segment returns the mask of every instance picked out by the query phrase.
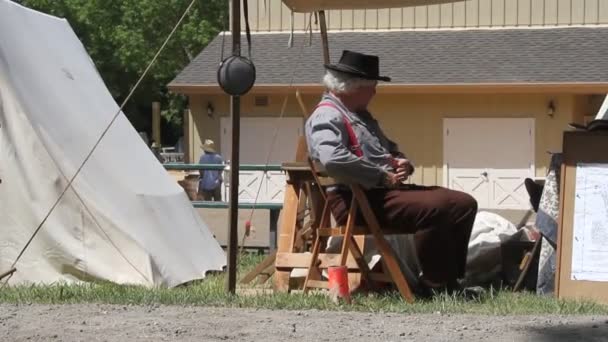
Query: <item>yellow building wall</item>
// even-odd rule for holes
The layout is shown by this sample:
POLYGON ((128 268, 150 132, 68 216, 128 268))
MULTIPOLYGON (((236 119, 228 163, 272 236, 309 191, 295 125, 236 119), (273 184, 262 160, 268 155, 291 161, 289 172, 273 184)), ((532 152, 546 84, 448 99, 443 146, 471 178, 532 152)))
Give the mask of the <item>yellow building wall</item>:
MULTIPOLYGON (((190 149, 189 154, 190 161, 197 162, 202 153, 201 142, 207 139, 212 139, 215 143, 217 150, 225 156, 229 155, 230 151, 221 151, 220 137, 221 137, 220 117, 230 117, 230 98, 225 95, 190 95, 189 100, 190 105, 189 132, 190 149), (209 116, 207 110, 208 104, 211 104, 214 109, 213 115, 209 116)), ((261 95, 246 95, 241 98, 241 117, 267 117, 272 116, 279 117, 283 111, 285 117, 302 117, 302 111, 294 95, 288 96, 282 95, 268 96, 268 106, 255 106, 255 97, 261 95)), ((318 96, 305 96, 303 98, 307 103, 310 110, 314 105, 319 98, 318 96)))
POLYGON ((413 182, 429 185, 442 185, 443 179, 443 118, 493 118, 518 117, 535 119, 535 158, 536 176, 545 176, 550 157, 547 151, 561 151, 562 133, 573 119, 575 95, 515 95, 467 94, 465 95, 383 95, 374 100, 370 108, 386 132, 416 164, 418 169, 414 176, 413 182), (548 104, 552 99, 556 107, 555 113, 552 117, 547 114, 548 104))
MULTIPOLYGON (((577 25, 608 24, 608 0, 468 0, 462 2, 404 8, 364 10, 340 10, 327 11, 327 21, 329 30, 378 29, 418 29, 478 27, 531 26, 577 25)), ((250 23, 252 31, 289 31, 291 26, 291 11, 279 0, 249 0, 250 23)), ((308 27, 310 15, 295 12, 293 19, 294 30, 302 30, 308 27)), ((316 28, 313 16, 312 27, 316 28)))
MULTIPOLYGON (((378 94, 370 105, 370 109, 379 122, 385 132, 416 164, 417 170, 413 177, 415 183, 429 185, 443 185, 443 118, 493 118, 516 117, 535 119, 535 158, 536 176, 544 177, 551 157, 546 151, 559 152, 562 147, 562 134, 570 122, 582 122, 584 116, 589 115, 595 110, 596 104, 592 103, 590 96, 576 95, 521 94, 437 94, 378 94), (556 108, 553 116, 548 115, 548 105, 552 100, 556 108)), ((203 96, 197 95, 190 98, 192 121, 191 160, 197 160, 201 153, 200 142, 207 138, 213 139, 219 149, 220 130, 219 117, 229 115, 229 98, 223 95, 203 96), (215 110, 213 117, 207 115, 207 103, 212 103, 215 110)), ((254 96, 249 95, 242 98, 242 116, 279 116, 282 110, 286 95, 270 95, 268 107, 257 107, 254 103, 254 96)), ((302 112, 294 96, 290 95, 287 99, 284 112, 285 116, 301 116, 302 112)), ((319 100, 319 96, 303 95, 306 107, 311 110, 319 100)), ((230 151, 220 151, 226 155, 230 151)))

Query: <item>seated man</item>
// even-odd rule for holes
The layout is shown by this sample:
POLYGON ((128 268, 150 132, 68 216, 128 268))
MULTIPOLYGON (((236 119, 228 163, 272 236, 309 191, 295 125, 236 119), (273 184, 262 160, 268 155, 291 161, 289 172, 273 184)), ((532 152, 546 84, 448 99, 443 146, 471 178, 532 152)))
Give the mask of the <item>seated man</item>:
MULTIPOLYGON (((345 184, 355 183, 364 187, 371 206, 381 225, 402 229, 403 233, 413 234, 418 257, 422 268, 420 282, 430 288, 447 289, 456 289, 458 285, 457 279, 464 277, 468 243, 477 210, 476 200, 468 194, 436 186, 431 187, 401 184, 414 172, 414 166, 398 149, 397 145, 384 135, 377 122, 367 110, 368 105, 375 94, 377 81, 391 81, 388 77, 379 76, 379 57, 344 51, 339 63, 326 65, 326 72, 323 81, 327 91, 305 125, 310 157, 321 162, 330 176, 345 184)), ((346 186, 339 185, 328 189, 328 200, 338 224, 344 224, 352 195, 346 186)))

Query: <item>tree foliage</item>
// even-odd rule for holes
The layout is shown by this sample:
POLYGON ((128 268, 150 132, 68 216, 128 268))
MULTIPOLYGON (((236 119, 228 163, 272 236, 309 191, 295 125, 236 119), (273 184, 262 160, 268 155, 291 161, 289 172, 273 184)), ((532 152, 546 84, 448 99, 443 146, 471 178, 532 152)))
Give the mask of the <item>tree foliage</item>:
MULTIPOLYGON (((124 100, 189 4, 192 0, 19 0, 18 2, 28 7, 56 16, 66 18, 86 48, 97 67, 112 95, 119 104, 124 100)), ((175 125, 181 123, 181 114, 185 101, 179 96, 168 94, 166 86, 220 31, 227 27, 228 15, 228 0, 197 0, 173 38, 168 44, 136 91, 124 110, 136 129, 150 132, 151 101, 161 101, 165 120, 175 125)))

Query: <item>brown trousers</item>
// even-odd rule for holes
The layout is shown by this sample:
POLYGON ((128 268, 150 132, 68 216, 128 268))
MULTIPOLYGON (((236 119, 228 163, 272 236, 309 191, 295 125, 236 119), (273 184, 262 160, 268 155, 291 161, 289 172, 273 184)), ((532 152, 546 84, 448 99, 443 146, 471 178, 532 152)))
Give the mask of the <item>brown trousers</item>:
POLYGON ((203 199, 205 201, 222 201, 221 194, 221 188, 219 185, 216 189, 212 190, 207 190, 199 189, 199 197, 203 199))
MULTIPOLYGON (((477 203, 474 198, 465 193, 440 187, 429 187, 413 185, 405 185, 397 189, 392 190, 384 189, 374 189, 365 191, 370 204, 381 226, 402 229, 403 233, 413 234, 418 255, 425 278, 433 282, 446 283, 463 277, 465 272, 468 244, 477 210, 477 203)), ((352 195, 348 190, 328 191, 328 199, 334 216, 338 224, 345 224, 352 195)), ((364 222, 359 212, 356 223, 360 224, 364 222)))

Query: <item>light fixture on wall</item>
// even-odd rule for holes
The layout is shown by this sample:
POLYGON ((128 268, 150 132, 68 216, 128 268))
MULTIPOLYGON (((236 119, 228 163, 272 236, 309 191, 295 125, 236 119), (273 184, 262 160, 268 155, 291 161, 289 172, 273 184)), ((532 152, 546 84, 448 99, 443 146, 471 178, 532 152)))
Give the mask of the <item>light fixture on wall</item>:
POLYGON ((214 112, 214 108, 211 102, 210 101, 207 105, 207 113, 208 117, 213 118, 214 112))
POLYGON ((555 104, 553 100, 550 100, 550 101, 547 108, 547 115, 552 118, 554 117, 556 108, 555 109, 555 104))

